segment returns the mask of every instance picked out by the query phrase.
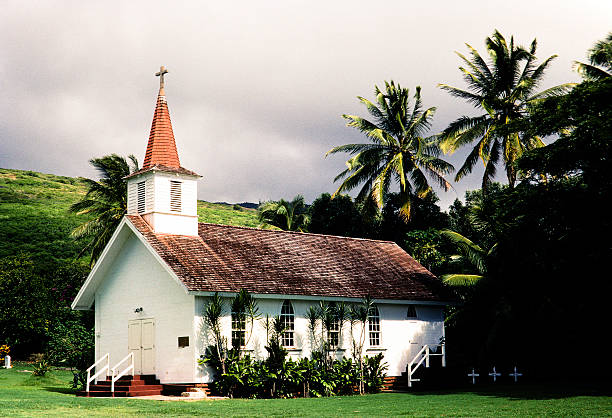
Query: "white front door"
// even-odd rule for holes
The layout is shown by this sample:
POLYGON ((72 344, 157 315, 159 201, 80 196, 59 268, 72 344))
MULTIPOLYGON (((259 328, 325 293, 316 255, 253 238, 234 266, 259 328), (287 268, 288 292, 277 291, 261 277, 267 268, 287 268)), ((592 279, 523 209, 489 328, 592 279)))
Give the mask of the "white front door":
POLYGON ((134 374, 155 374, 155 324, 154 319, 139 319, 129 321, 128 328, 128 350, 134 353, 134 374))

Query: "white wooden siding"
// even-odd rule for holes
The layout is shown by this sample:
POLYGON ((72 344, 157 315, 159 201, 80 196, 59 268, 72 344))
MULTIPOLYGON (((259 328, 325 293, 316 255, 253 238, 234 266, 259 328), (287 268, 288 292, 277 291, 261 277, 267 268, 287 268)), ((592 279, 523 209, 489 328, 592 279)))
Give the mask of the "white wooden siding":
POLYGON ((130 320, 151 318, 155 319, 155 368, 157 377, 164 383, 194 382, 197 365, 195 361, 195 344, 182 348, 178 347, 178 337, 189 336, 191 341, 195 341, 193 329, 194 296, 188 295, 182 286, 169 276, 167 272, 146 248, 138 238, 132 236, 127 240, 118 256, 113 260, 106 276, 96 291, 95 303, 96 315, 96 353, 98 358, 108 352, 110 356, 111 367, 128 353, 128 324, 130 320), (142 313, 135 313, 136 308, 143 308, 142 313))
MULTIPOLYGON (((379 347, 370 347, 366 334, 364 349, 364 355, 372 356, 382 352, 389 368, 387 374, 391 376, 399 376, 405 369, 407 364, 418 352, 424 344, 438 344, 443 335, 444 322, 442 306, 417 306, 418 319, 410 319, 406 317, 408 305, 378 303, 381 330, 379 347)), ((294 349, 288 350, 291 358, 310 357, 312 348, 312 342, 309 334, 306 313, 309 307, 317 304, 309 301, 293 300, 289 297, 295 313, 294 349)), ((253 333, 246 348, 257 358, 265 358, 267 354, 265 349, 266 333, 262 320, 255 324, 253 333)), ((207 302, 206 297, 196 297, 195 333, 200 336, 198 341, 199 353, 195 353, 197 358, 210 343, 202 329, 202 311, 207 302)), ((262 317, 279 315, 284 299, 257 299, 262 317)), ((352 356, 350 327, 347 321, 343 327, 337 358, 352 356)), ((222 319, 222 328, 227 340, 231 342, 231 317, 229 313, 229 299, 226 299, 226 314, 222 319)), ((210 371, 202 368, 197 371, 198 382, 208 382, 210 378, 210 371)), ((361 331, 357 326, 354 331, 357 337, 361 331)))

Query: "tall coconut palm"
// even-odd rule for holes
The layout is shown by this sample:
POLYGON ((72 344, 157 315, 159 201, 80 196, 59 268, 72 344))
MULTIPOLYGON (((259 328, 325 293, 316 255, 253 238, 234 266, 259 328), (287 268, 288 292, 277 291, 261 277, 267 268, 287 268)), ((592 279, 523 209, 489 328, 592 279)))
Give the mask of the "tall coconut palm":
POLYGON ((258 218, 260 222, 260 227, 275 226, 283 230, 292 231, 298 231, 302 232, 306 230, 310 218, 307 212, 307 208, 303 195, 296 195, 290 203, 283 199, 276 201, 269 201, 260 205, 258 209, 258 218))
POLYGON ((87 241, 80 254, 81 255, 89 253, 91 266, 97 260, 127 210, 127 184, 124 177, 138 170, 138 160, 132 155, 128 156, 129 159, 113 154, 104 157, 91 159, 90 164, 96 168, 101 176, 99 181, 84 179, 89 189, 82 200, 72 205, 69 210, 74 213, 86 216, 90 218, 72 231, 72 235, 75 239, 87 241))
POLYGON ((576 61, 575 66, 576 71, 583 76, 586 80, 601 80, 612 76, 612 32, 610 32, 605 39, 598 41, 589 51, 589 60, 590 64, 583 63, 576 61))
POLYGON ((423 197, 432 191, 428 177, 446 191, 451 186, 443 176, 453 171, 452 165, 439 158, 440 150, 435 136, 425 136, 430 126, 436 107, 423 109, 420 86, 415 88, 414 103, 411 107, 409 91, 392 81, 385 83, 385 92, 375 86, 376 104, 362 97, 358 97, 375 120, 371 121, 354 115, 342 115, 348 121, 347 126, 356 128, 365 134, 371 142, 367 143, 340 145, 331 149, 326 155, 344 152, 354 155, 346 163, 347 169, 341 172, 333 181, 344 180, 333 195, 351 190, 363 184, 356 200, 364 201, 370 197, 381 209, 393 183, 398 184, 402 203, 400 214, 407 220, 410 216, 411 202, 414 196, 423 197))
POLYGON ((464 99, 485 113, 475 116, 462 116, 451 123, 441 134, 443 151, 451 153, 466 145, 476 143, 460 169, 456 172, 455 181, 459 180, 471 172, 480 158, 485 166, 482 185, 485 190, 487 185, 494 177, 500 162, 504 166, 509 184, 512 188, 517 180, 517 172, 513 163, 526 151, 544 145, 540 138, 516 131, 509 128, 527 115, 529 105, 541 99, 566 93, 574 84, 570 83, 557 86, 541 92, 536 92, 546 70, 557 55, 550 56, 541 64, 537 66, 536 51, 537 43, 534 38, 529 50, 515 44, 512 36, 509 43, 496 29, 492 37, 488 37, 485 42, 490 59, 487 63, 475 49, 466 43, 471 55, 469 59, 457 52, 458 56, 464 61, 465 67, 459 67, 468 86, 466 90, 443 84, 438 85, 454 96, 464 99))

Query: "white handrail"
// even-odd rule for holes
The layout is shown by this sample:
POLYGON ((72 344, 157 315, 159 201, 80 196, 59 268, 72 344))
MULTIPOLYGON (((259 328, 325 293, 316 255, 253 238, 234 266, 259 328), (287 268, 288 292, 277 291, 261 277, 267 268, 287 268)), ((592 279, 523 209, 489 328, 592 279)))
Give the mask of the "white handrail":
POLYGON ((133 352, 131 352, 120 361, 111 369, 112 373, 111 384, 111 392, 114 393, 115 386, 115 382, 125 375, 126 375, 128 371, 131 371, 131 375, 134 376, 134 361, 133 352), (122 371, 119 374, 115 375, 117 370, 120 365, 130 358, 130 364, 122 371))
POLYGON ((429 345, 424 345, 421 349, 407 365, 407 373, 408 387, 412 387, 412 383, 421 380, 419 379, 413 379, 412 376, 421 365, 425 362, 425 367, 429 368, 430 364, 429 359, 432 356, 442 356, 441 363, 442 367, 446 367, 446 357, 445 342, 440 344, 436 344, 431 346, 437 347, 441 347, 441 353, 432 353, 429 345))
POLYGON ((91 366, 87 369, 87 373, 86 392, 90 392, 90 382, 94 380, 105 371, 108 372, 109 370, 109 353, 107 353, 97 361, 91 366), (102 369, 95 373, 93 377, 91 375, 91 370, 95 368, 98 364, 104 360, 105 358, 106 360, 106 364, 102 369))

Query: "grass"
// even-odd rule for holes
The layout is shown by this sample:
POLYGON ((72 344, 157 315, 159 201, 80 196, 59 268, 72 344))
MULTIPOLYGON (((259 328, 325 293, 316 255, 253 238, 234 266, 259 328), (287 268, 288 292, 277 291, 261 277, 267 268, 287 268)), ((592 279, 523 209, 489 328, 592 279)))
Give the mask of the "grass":
POLYGON ((257 211, 254 209, 248 209, 235 205, 215 203, 211 203, 203 201, 198 201, 197 209, 200 222, 204 222, 216 224, 230 225, 237 226, 256 227, 260 224, 257 219, 257 211))
POLYGON ((32 367, 18 362, 12 370, 0 369, 0 416, 170 416, 174 417, 198 415, 217 416, 448 416, 612 416, 612 398, 601 389, 557 384, 550 386, 523 384, 504 386, 476 387, 476 390, 465 390, 404 394, 383 394, 312 399, 232 400, 202 401, 195 402, 183 401, 168 402, 134 399, 111 399, 77 398, 67 386, 71 378, 70 372, 58 370, 50 372, 46 377, 38 378, 22 371, 32 367))
MULTIPOLYGON (((82 217, 68 212, 68 208, 83 197, 87 190, 83 179, 60 176, 35 172, 0 168, 0 258, 15 255, 21 252, 28 253, 36 260, 57 259, 69 259, 75 257, 80 249, 80 244, 70 238, 70 232, 83 221, 82 217)), ((258 225, 256 211, 233 205, 208 203, 203 201, 198 201, 198 215, 201 222, 254 227, 258 225)))

